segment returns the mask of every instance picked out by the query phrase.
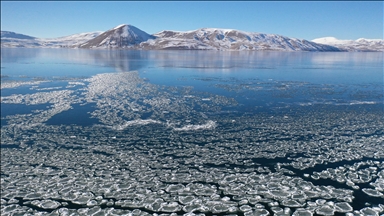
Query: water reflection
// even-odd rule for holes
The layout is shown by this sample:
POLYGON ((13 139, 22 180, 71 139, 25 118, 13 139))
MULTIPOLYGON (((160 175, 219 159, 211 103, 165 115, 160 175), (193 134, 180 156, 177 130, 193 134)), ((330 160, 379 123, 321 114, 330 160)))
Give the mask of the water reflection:
POLYGON ((3 48, 1 51, 1 63, 14 63, 12 62, 24 63, 63 64, 100 66, 108 68, 109 72, 114 71, 120 72, 125 71, 140 70, 144 68, 190 68, 202 71, 212 72, 212 68, 216 71, 225 71, 229 72, 239 68, 256 69, 277 69, 281 68, 304 69, 325 69, 340 68, 340 66, 351 65, 366 67, 378 67, 382 68, 383 57, 383 53, 354 53, 330 52, 326 53, 304 52, 281 52, 265 51, 261 52, 247 51, 199 51, 187 50, 183 51, 167 50, 157 50, 153 51, 141 50, 122 50, 108 49, 98 50, 76 49, 37 49, 15 48, 3 48))
POLYGON ((116 50, 77 50, 83 55, 82 58, 84 58, 84 54, 87 58, 86 62, 87 61, 91 60, 93 64, 100 64, 104 66, 115 68, 116 71, 121 72, 127 71, 138 70, 148 65, 148 53, 144 51, 138 51, 116 50))
POLYGON ((272 52, 265 51, 261 52, 243 51, 217 52, 219 51, 148 51, 148 56, 151 60, 156 62, 156 66, 170 68, 168 67, 183 68, 194 68, 198 70, 207 70, 211 69, 222 70, 232 70, 238 68, 261 69, 274 69, 282 67, 296 69, 328 69, 337 68, 341 65, 352 65, 372 67, 382 67, 383 57, 383 53, 334 53, 330 52, 326 53, 304 52, 272 52))
POLYGON ((15 62, 26 61, 26 60, 30 61, 38 56, 40 49, 17 48, 1 48, 0 57, 1 55, 1 63, 10 63, 15 62))
POLYGON ((148 59, 148 56, 146 52, 138 51, 116 50, 95 50, 73 49, 64 49, 59 51, 55 50, 45 50, 39 53, 41 58, 49 58, 53 56, 57 59, 64 59, 73 62, 114 68, 117 71, 125 71, 138 70, 146 66, 146 59, 148 59))
POLYGON ((383 67, 382 62, 383 64, 384 53, 382 52, 346 52, 334 53, 331 52, 327 53, 315 53, 311 54, 311 61, 313 64, 326 65, 331 65, 336 66, 342 64, 348 63, 350 65, 372 66, 379 67, 383 67))
POLYGON ((22 63, 37 63, 68 64, 75 64, 100 66, 112 68, 117 71, 125 71, 138 70, 146 66, 148 62, 148 52, 143 51, 111 50, 96 50, 74 49, 42 49, 10 48, 1 49, 1 63, 11 63, 15 62, 22 63))
POLYGON ((228 70, 236 68, 274 68, 281 64, 285 65, 289 62, 298 60, 294 57, 292 57, 292 53, 284 52, 251 52, 245 51, 239 52, 235 51, 229 52, 207 51, 156 51, 154 52, 150 52, 150 58, 156 60, 158 67, 176 67, 183 68, 210 69, 217 69, 228 70))

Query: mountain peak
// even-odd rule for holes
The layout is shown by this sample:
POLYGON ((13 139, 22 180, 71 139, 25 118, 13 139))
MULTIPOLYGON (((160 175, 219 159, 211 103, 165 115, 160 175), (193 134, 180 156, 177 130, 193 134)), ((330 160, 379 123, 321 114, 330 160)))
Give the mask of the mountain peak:
POLYGON ((79 46, 81 48, 95 48, 99 47, 110 48, 127 48, 142 43, 140 42, 146 41, 150 39, 154 39, 155 37, 141 30, 134 26, 126 24, 121 24, 105 32, 91 40, 79 46))
POLYGON ((123 24, 119 25, 113 28, 113 29, 117 29, 122 27, 129 26, 129 24, 123 24))
POLYGON ((109 30, 114 30, 126 28, 129 29, 137 29, 141 31, 141 30, 134 26, 129 24, 121 24, 109 30))

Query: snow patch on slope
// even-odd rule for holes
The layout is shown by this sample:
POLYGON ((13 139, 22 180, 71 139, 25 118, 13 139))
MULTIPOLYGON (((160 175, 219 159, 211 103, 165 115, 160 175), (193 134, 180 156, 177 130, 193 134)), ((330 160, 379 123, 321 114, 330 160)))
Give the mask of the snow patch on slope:
POLYGON ((118 29, 126 25, 127 24, 123 24, 119 25, 112 29, 114 30, 118 29))

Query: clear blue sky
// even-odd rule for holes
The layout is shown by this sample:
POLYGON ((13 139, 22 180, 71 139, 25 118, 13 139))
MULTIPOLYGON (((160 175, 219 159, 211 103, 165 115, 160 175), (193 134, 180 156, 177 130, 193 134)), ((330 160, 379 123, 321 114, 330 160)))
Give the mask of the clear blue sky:
POLYGON ((207 27, 235 29, 252 32, 269 33, 310 40, 321 37, 332 36, 340 39, 377 38, 383 38, 383 1, 369 2, 363 1, 357 2, 353 1, 341 2, 324 2, 320 1, 308 2, 299 1, 295 2, 280 1, 276 2, 245 1, 241 2, 221 1, 204 2, 200 1, 172 1, 168 2, 152 1, 143 2, 125 1, 108 2, 98 1, 93 2, 89 1, 79 2, 63 1, 41 2, 1 1, 1 30, 12 31, 37 37, 47 38, 63 36, 78 33, 94 31, 105 31, 121 24, 131 24, 151 34, 164 30, 173 30, 184 31, 207 27))

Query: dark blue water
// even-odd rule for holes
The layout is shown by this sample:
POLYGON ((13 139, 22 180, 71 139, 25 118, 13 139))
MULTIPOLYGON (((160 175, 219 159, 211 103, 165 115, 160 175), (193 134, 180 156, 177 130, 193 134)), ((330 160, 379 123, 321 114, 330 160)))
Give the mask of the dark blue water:
POLYGON ((69 125, 77 125, 85 127, 86 126, 92 126, 92 125, 100 123, 97 119, 91 118, 92 117, 88 114, 95 109, 95 104, 90 104, 82 105, 77 104, 73 106, 73 109, 68 110, 64 112, 57 114, 51 118, 45 123, 48 125, 62 125, 60 124, 69 125))

